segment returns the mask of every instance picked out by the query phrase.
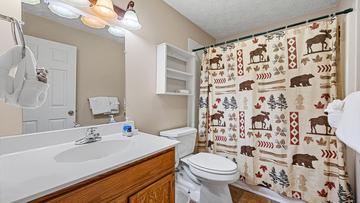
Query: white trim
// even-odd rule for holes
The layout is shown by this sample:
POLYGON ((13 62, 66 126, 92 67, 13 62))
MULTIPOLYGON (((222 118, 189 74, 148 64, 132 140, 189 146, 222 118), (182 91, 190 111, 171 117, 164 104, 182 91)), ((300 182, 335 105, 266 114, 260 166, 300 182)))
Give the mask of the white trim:
MULTIPOLYGON (((360 41, 360 4, 359 0, 355 0, 355 9, 354 13, 355 17, 355 22, 354 26, 356 27, 355 34, 355 54, 356 52, 355 59, 356 63, 354 67, 357 76, 355 81, 356 85, 355 87, 357 91, 360 91, 360 41)), ((360 171, 360 154, 356 154, 355 163, 355 170, 354 172, 356 184, 354 189, 355 193, 355 198, 360 199, 360 174, 356 173, 360 171)))
MULTIPOLYGON (((188 103, 187 124, 188 126, 197 128, 197 123, 198 111, 197 106, 199 95, 199 90, 200 66, 201 60, 200 62, 200 57, 197 52, 196 54, 195 52, 195 60, 193 60, 193 67, 194 65, 193 72, 194 77, 193 82, 194 80, 193 89, 193 95, 188 97, 188 103)), ((194 49, 199 48, 205 46, 201 44, 190 38, 188 40, 188 50, 190 53, 194 49)))

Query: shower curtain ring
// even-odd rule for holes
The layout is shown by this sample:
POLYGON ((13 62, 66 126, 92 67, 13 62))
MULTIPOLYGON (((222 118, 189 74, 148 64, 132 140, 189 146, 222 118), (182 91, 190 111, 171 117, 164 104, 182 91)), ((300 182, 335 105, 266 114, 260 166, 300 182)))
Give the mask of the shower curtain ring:
POLYGON ((332 19, 336 17, 336 15, 337 14, 333 13, 331 14, 330 15, 330 19, 332 19))

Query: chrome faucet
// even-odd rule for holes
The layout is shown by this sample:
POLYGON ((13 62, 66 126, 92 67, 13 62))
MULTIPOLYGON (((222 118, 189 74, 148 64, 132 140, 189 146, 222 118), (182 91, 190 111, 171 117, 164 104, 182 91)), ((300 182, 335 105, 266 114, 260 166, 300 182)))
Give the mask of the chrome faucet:
POLYGON ((99 133, 96 133, 97 128, 96 127, 92 127, 87 129, 85 137, 80 139, 76 141, 75 142, 76 145, 80 145, 87 144, 99 141, 101 141, 102 138, 101 137, 99 133))

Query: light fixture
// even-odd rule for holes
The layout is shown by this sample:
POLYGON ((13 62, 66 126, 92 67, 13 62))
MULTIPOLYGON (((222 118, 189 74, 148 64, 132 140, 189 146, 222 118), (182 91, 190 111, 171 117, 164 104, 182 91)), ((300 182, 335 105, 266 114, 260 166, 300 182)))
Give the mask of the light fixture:
POLYGON ((123 28, 116 26, 110 26, 108 30, 109 32, 110 33, 115 36, 120 37, 124 37, 125 35, 125 30, 123 28))
POLYGON ((27 4, 34 5, 41 3, 40 2, 40 0, 22 0, 22 2, 27 4))
POLYGON ((75 6, 83 7, 87 7, 91 5, 90 4, 89 0, 64 0, 67 2, 75 6))
POLYGON ((81 22, 85 25, 92 28, 99 29, 104 28, 108 26, 108 32, 114 36, 123 37, 125 36, 126 29, 129 30, 138 30, 142 27, 139 21, 136 13, 134 9, 134 1, 130 1, 127 6, 126 11, 120 8, 113 4, 112 0, 21 0, 22 2, 32 4, 36 4, 43 1, 47 4, 49 9, 55 14, 62 17, 71 19, 75 19, 81 17, 81 22))
POLYGON ((127 7, 127 9, 121 22, 123 26, 130 30, 137 30, 141 29, 141 24, 140 24, 136 13, 134 9, 134 2, 132 1, 130 1, 127 7))
POLYGON ((111 0, 97 0, 95 5, 92 7, 94 12, 99 15, 105 18, 112 19, 117 17, 117 15, 114 10, 113 4, 111 0))
POLYGON ((82 16, 81 19, 82 23, 83 23, 88 26, 92 28, 100 29, 105 27, 105 23, 102 22, 98 19, 92 16, 82 16))
POLYGON ((79 17, 80 15, 76 13, 73 11, 71 6, 67 4, 59 2, 54 1, 49 3, 48 8, 55 14, 65 18, 74 19, 79 17))

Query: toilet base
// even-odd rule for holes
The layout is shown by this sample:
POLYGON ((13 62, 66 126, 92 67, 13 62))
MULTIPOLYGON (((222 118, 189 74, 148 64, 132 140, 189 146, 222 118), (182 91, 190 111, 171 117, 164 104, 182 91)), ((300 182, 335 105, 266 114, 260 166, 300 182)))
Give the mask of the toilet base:
POLYGON ((230 191, 227 183, 217 183, 204 181, 203 180, 202 185, 200 192, 200 202, 198 203, 232 203, 232 201, 230 191))

